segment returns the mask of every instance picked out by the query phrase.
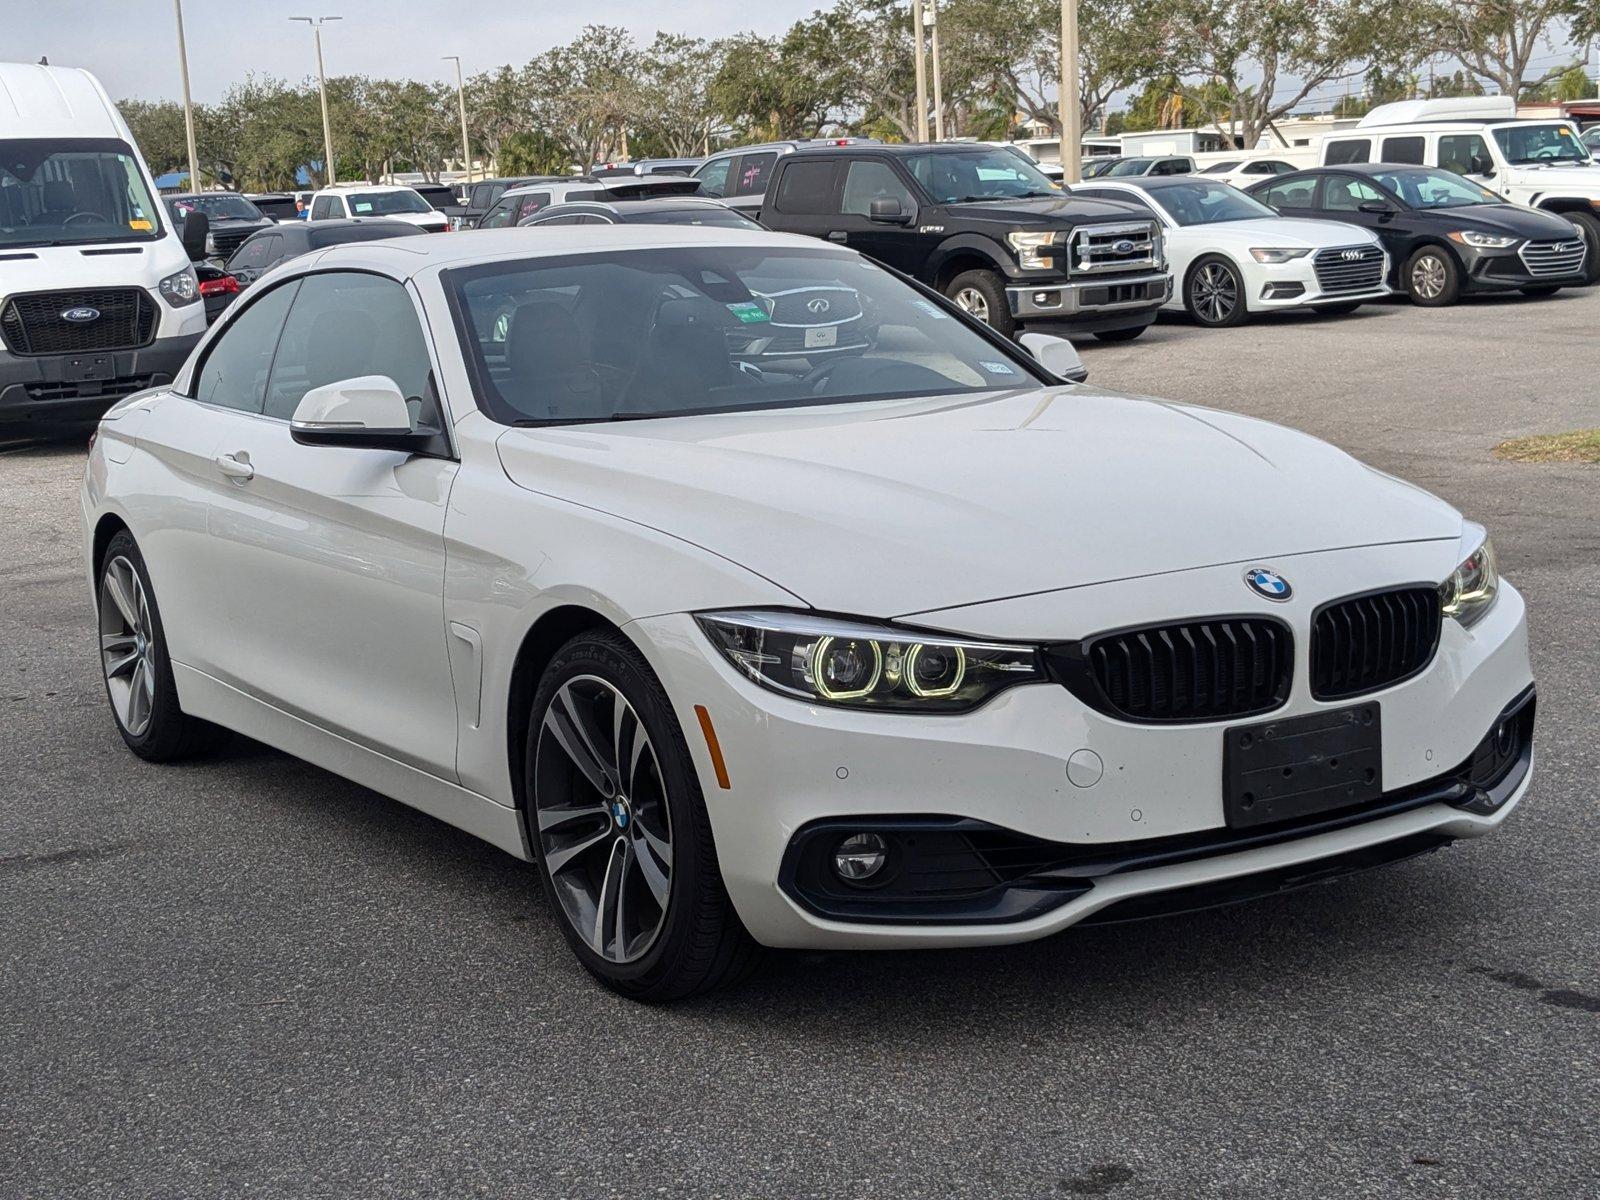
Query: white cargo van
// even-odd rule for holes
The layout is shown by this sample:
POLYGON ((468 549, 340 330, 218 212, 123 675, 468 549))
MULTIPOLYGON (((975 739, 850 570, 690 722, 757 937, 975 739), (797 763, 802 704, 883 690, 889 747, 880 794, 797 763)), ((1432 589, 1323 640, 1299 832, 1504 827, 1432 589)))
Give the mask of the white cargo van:
POLYGON ((1600 164, 1592 158, 1575 125, 1563 119, 1518 119, 1516 102, 1511 97, 1495 96, 1406 101, 1379 105, 1363 117, 1354 128, 1325 136, 1321 149, 1321 165, 1371 162, 1434 166, 1453 171, 1515 203, 1557 213, 1571 220, 1587 242, 1587 282, 1600 282, 1600 164))
POLYGON ((75 422, 95 419, 117 398, 171 380, 206 327, 205 309, 182 233, 168 218, 128 128, 100 83, 82 69, 0 62, 0 427, 29 422, 75 422))

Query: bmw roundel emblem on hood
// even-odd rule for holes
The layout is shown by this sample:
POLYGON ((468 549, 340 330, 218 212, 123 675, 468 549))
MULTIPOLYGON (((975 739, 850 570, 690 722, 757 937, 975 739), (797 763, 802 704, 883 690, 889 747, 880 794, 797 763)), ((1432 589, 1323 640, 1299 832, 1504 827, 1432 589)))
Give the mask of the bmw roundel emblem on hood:
POLYGON ((77 306, 65 310, 59 314, 62 320, 74 323, 85 324, 98 320, 101 315, 100 310, 89 306, 77 306))
POLYGON ((1252 591, 1266 599, 1274 601, 1287 601, 1292 595, 1292 588, 1287 580, 1272 570, 1261 566, 1253 566, 1244 571, 1244 578, 1247 585, 1252 591))

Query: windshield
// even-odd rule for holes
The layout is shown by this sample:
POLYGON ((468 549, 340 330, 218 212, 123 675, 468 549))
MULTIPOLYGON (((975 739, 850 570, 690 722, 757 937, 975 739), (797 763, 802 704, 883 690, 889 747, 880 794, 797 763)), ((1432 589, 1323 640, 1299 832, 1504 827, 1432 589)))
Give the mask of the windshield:
POLYGON ((916 154, 906 157, 906 165, 936 203, 953 203, 1001 198, 1059 197, 1060 189, 1022 155, 1001 147, 970 151, 916 154))
POLYGON ((390 192, 352 193, 347 197, 351 214, 356 217, 381 216, 400 214, 428 213, 435 211, 420 195, 409 189, 390 192))
POLYGON ((1452 172, 1440 170, 1414 169, 1415 170, 1373 172, 1372 177, 1378 184, 1399 196, 1409 206, 1416 209, 1439 209, 1475 205, 1500 203, 1500 198, 1492 192, 1452 172))
POLYGON ((446 272, 482 406, 501 423, 559 424, 828 404, 919 396, 962 395, 1039 383, 1027 361, 996 345, 940 305, 857 254, 753 246, 651 249, 484 264, 446 272))
POLYGON ((1235 188, 1224 183, 1196 180, 1149 189, 1146 194, 1180 226, 1188 226, 1276 217, 1276 212, 1235 188))
POLYGON ((1557 123, 1498 127, 1493 130, 1495 139, 1506 158, 1513 164, 1526 164, 1560 162, 1589 162, 1591 156, 1568 125, 1557 123))
POLYGON ((228 219, 259 221, 264 216, 255 205, 241 196, 233 195, 181 195, 168 198, 167 202, 176 219, 185 217, 192 212, 201 212, 213 221, 228 219))
POLYGON ((155 240, 162 235, 158 212, 132 150, 126 143, 112 139, 0 139, 0 248, 155 240))
POLYGON ((1108 168, 1105 174, 1109 176, 1138 176, 1147 173, 1155 160, 1150 158, 1129 158, 1119 160, 1108 168))

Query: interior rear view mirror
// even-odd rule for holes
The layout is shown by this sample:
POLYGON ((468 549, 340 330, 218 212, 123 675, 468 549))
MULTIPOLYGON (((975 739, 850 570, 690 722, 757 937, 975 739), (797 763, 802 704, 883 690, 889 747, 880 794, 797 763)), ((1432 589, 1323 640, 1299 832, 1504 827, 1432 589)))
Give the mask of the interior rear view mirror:
POLYGON ((1072 343, 1068 340, 1059 336, 1035 332, 1023 332, 1019 338, 1019 342, 1047 372, 1059 378, 1073 382, 1084 382, 1089 374, 1072 343))

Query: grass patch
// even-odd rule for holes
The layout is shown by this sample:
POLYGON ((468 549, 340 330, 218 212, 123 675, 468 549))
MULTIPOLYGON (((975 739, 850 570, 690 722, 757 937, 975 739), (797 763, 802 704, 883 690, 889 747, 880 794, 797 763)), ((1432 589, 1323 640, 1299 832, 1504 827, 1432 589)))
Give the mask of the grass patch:
POLYGON ((1600 464, 1600 429, 1589 429, 1560 434, 1539 436, 1506 441, 1494 447, 1494 455, 1502 460, 1526 463, 1581 463, 1600 464))

